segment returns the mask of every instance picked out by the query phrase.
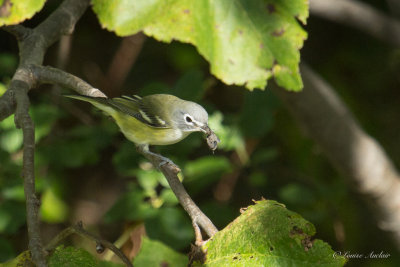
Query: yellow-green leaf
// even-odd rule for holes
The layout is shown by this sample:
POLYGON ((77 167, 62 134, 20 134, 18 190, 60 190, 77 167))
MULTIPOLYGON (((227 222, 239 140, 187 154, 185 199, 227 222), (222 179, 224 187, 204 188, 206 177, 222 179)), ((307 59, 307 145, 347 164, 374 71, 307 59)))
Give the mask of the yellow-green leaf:
POLYGON ((300 60, 299 50, 307 36, 297 20, 305 23, 308 16, 308 0, 221 0, 217 1, 207 0, 196 1, 190 0, 117 0, 113 1, 103 0, 93 0, 93 8, 103 27, 116 33, 121 36, 127 36, 140 31, 161 41, 168 42, 175 40, 194 45, 197 49, 210 63, 211 72, 217 77, 228 84, 245 85, 248 89, 265 88, 268 79, 274 76, 278 84, 290 90, 300 90, 302 86, 298 64, 300 60))
POLYGON ((320 240, 312 238, 315 233, 315 229, 313 225, 294 212, 287 210, 285 206, 275 201, 262 200, 244 210, 241 216, 240 216, 224 229, 216 234, 213 238, 204 245, 203 249, 204 253, 203 258, 205 266, 216 266, 220 267, 227 266, 301 266, 343 266, 346 261, 345 258, 339 256, 335 257, 335 253, 328 244, 320 240))
POLYGON ((17 24, 23 21, 32 17, 36 13, 41 10, 46 0, 0 0, 0 26, 7 25, 12 25, 17 24))

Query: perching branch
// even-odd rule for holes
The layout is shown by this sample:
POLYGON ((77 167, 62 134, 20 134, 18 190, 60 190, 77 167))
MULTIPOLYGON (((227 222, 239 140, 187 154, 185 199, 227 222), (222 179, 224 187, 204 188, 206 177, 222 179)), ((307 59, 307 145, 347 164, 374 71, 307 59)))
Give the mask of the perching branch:
POLYGON ((400 175, 380 145, 373 138, 366 134, 331 86, 308 67, 302 64, 301 69, 305 89, 299 93, 288 92, 279 88, 273 88, 274 92, 285 102, 288 109, 304 129, 321 148, 333 164, 350 182, 360 192, 366 197, 368 205, 379 213, 378 224, 382 229, 390 233, 400 248, 400 175))
POLYGON ((209 218, 203 213, 193 201, 185 189, 177 176, 180 171, 179 167, 174 164, 170 162, 165 163, 165 159, 156 154, 149 154, 143 151, 143 147, 137 146, 137 150, 151 162, 154 166, 159 168, 166 178, 172 190, 178 199, 180 203, 189 215, 192 221, 192 224, 194 228, 196 240, 196 245, 201 245, 203 241, 201 230, 202 228, 208 236, 211 237, 219 231, 213 224, 209 218))
POLYGON ((35 141, 35 132, 34 125, 29 115, 29 101, 28 94, 29 90, 35 87, 38 81, 35 78, 30 67, 33 65, 41 65, 48 47, 59 39, 63 34, 71 32, 75 24, 89 5, 90 0, 65 0, 47 19, 34 29, 29 29, 19 25, 3 27, 3 29, 14 35, 18 41, 19 51, 19 65, 13 77, 8 89, 0 99, 0 121, 15 113, 15 123, 17 128, 22 128, 24 145, 23 154, 23 168, 24 188, 26 199, 27 222, 29 241, 29 248, 34 262, 38 267, 47 266, 41 240, 38 213, 39 203, 35 193, 34 161, 35 141))
POLYGON ((367 4, 354 0, 310 0, 310 13, 317 16, 358 29, 376 38, 396 46, 400 46, 400 21, 397 20, 375 9, 367 4))
POLYGON ((65 239, 69 236, 73 234, 77 234, 82 237, 89 239, 96 243, 96 250, 100 253, 104 252, 104 248, 111 250, 116 255, 124 262, 126 266, 131 267, 133 266, 129 259, 113 244, 107 240, 101 239, 90 233, 86 231, 83 227, 82 222, 79 222, 77 225, 68 227, 61 232, 49 242, 45 249, 50 252, 55 249, 60 242, 65 239))

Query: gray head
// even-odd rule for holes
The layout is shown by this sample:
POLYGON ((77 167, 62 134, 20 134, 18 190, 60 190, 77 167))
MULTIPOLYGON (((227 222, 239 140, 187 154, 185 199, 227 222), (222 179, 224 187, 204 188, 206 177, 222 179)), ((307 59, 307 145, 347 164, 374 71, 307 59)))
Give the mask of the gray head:
POLYGON ((200 105, 196 103, 188 101, 182 100, 182 103, 176 106, 174 113, 174 118, 175 122, 182 131, 186 132, 190 132, 201 131, 207 133, 210 131, 208 124, 208 114, 206 110, 200 105))

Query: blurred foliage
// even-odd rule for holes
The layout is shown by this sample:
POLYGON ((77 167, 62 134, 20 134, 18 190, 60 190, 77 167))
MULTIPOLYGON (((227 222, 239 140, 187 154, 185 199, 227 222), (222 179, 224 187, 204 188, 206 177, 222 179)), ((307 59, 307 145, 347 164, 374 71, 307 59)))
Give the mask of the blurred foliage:
MULTIPOLYGON (((390 259, 362 260, 350 260, 347 266, 400 266, 400 257, 389 236, 377 227, 372 214, 377 211, 368 210, 360 197, 331 166, 311 140, 307 139, 270 90, 250 92, 241 87, 224 85, 209 73, 209 65, 192 46, 174 42, 167 45, 148 38, 122 88, 106 91, 108 95, 168 93, 200 103, 209 111, 210 124, 222 141, 214 155, 209 151, 201 133, 194 133, 180 143, 152 149, 170 158, 182 168, 181 179, 195 201, 220 230, 240 215, 239 208, 251 205, 251 199, 276 199, 315 225, 317 232, 316 237, 329 243, 335 251, 347 251, 364 254, 383 251, 391 254, 390 259)), ((110 241, 118 240, 132 223, 144 222, 147 235, 151 240, 146 239, 135 261, 146 264, 148 252, 160 252, 159 260, 174 250, 187 255, 193 240, 193 232, 189 218, 178 204, 165 179, 136 152, 134 145, 123 138, 114 123, 89 105, 74 102, 60 97, 60 89, 44 86, 30 92, 31 112, 36 128, 36 149, 35 160, 37 189, 41 202, 42 236, 48 241, 66 226, 80 220, 110 241)), ((399 114, 398 96, 400 61, 399 52, 360 33, 311 17, 306 30, 311 33, 302 52, 303 59, 316 69, 334 86, 359 119, 364 128, 381 142, 398 167, 400 163, 399 124, 393 121, 399 114)), ((14 258, 26 249, 27 240, 24 198, 21 174, 22 160, 22 133, 14 125, 12 116, 0 122, 0 263, 14 258)), ((121 42, 114 34, 100 29, 94 14, 88 11, 76 27, 71 48, 67 53, 66 69, 98 88, 106 88, 105 75, 121 42)), ((4 93, 18 63, 17 44, 11 35, 0 30, 0 94, 4 93)), ((56 66, 58 46, 52 46, 44 64, 56 66)), ((70 239, 66 242, 93 252, 93 245, 81 240, 70 239)), ((34 25, 47 16, 51 10, 46 9, 25 24, 34 25)), ((67 247, 59 250, 80 254, 80 250, 67 247)), ((134 250, 125 244, 127 254, 134 250)), ((103 264, 88 256, 88 261, 103 264)), ((61 88, 61 93, 71 93, 61 88)), ((182 255, 177 253, 178 262, 182 255)))
POLYGON ((138 255, 133 262, 134 266, 143 267, 173 266, 178 267, 183 267, 188 265, 188 259, 186 255, 180 254, 176 252, 162 243, 148 239, 149 238, 144 238, 142 246, 140 251, 138 255))

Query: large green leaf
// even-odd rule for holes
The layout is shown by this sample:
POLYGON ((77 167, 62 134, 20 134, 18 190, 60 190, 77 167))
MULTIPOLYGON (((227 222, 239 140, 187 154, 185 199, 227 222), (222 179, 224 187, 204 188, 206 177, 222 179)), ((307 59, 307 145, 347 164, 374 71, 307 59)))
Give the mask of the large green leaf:
POLYGON ((51 256, 49 260, 49 265, 50 267, 54 266, 61 267, 73 266, 92 267, 97 266, 97 260, 88 252, 81 248, 67 247, 59 246, 51 256))
POLYGON ((115 31, 118 35, 127 36, 143 30, 145 34, 152 36, 158 40, 168 42, 175 40, 193 44, 198 50, 210 63, 212 73, 227 84, 245 85, 249 89, 265 87, 269 78, 274 76, 278 84, 290 90, 300 90, 302 86, 298 65, 300 58, 299 51, 307 35, 295 18, 305 23, 308 16, 308 0, 221 0, 217 1, 207 0, 196 1, 190 0, 118 0, 114 1, 102 0, 93 0, 93 8, 99 19, 102 26, 109 30, 115 31))
POLYGON ((183 266, 181 267, 187 266, 188 262, 188 258, 184 255, 176 252, 167 246, 162 243, 158 241, 154 241, 147 238, 143 238, 143 242, 140 249, 139 254, 135 257, 134 262, 134 266, 139 267, 148 267, 171 266, 178 267, 183 266))
POLYGON ((209 241, 203 247, 204 254, 203 258, 205 266, 216 266, 220 267, 225 266, 343 266, 346 260, 342 257, 334 257, 334 252, 328 244, 318 239, 314 240, 311 238, 315 233, 315 229, 313 225, 305 220, 299 215, 286 209, 283 205, 275 201, 262 200, 257 202, 256 205, 248 207, 240 216, 223 230, 219 232, 209 241))
POLYGON ((92 267, 123 267, 124 265, 117 263, 112 262, 102 261, 96 258, 91 254, 87 251, 81 248, 65 247, 62 245, 57 247, 54 253, 49 257, 49 261, 48 263, 49 267, 92 267))
POLYGON ((0 0, 0 26, 17 24, 23 21, 32 17, 36 13, 41 10, 46 0, 0 0))

